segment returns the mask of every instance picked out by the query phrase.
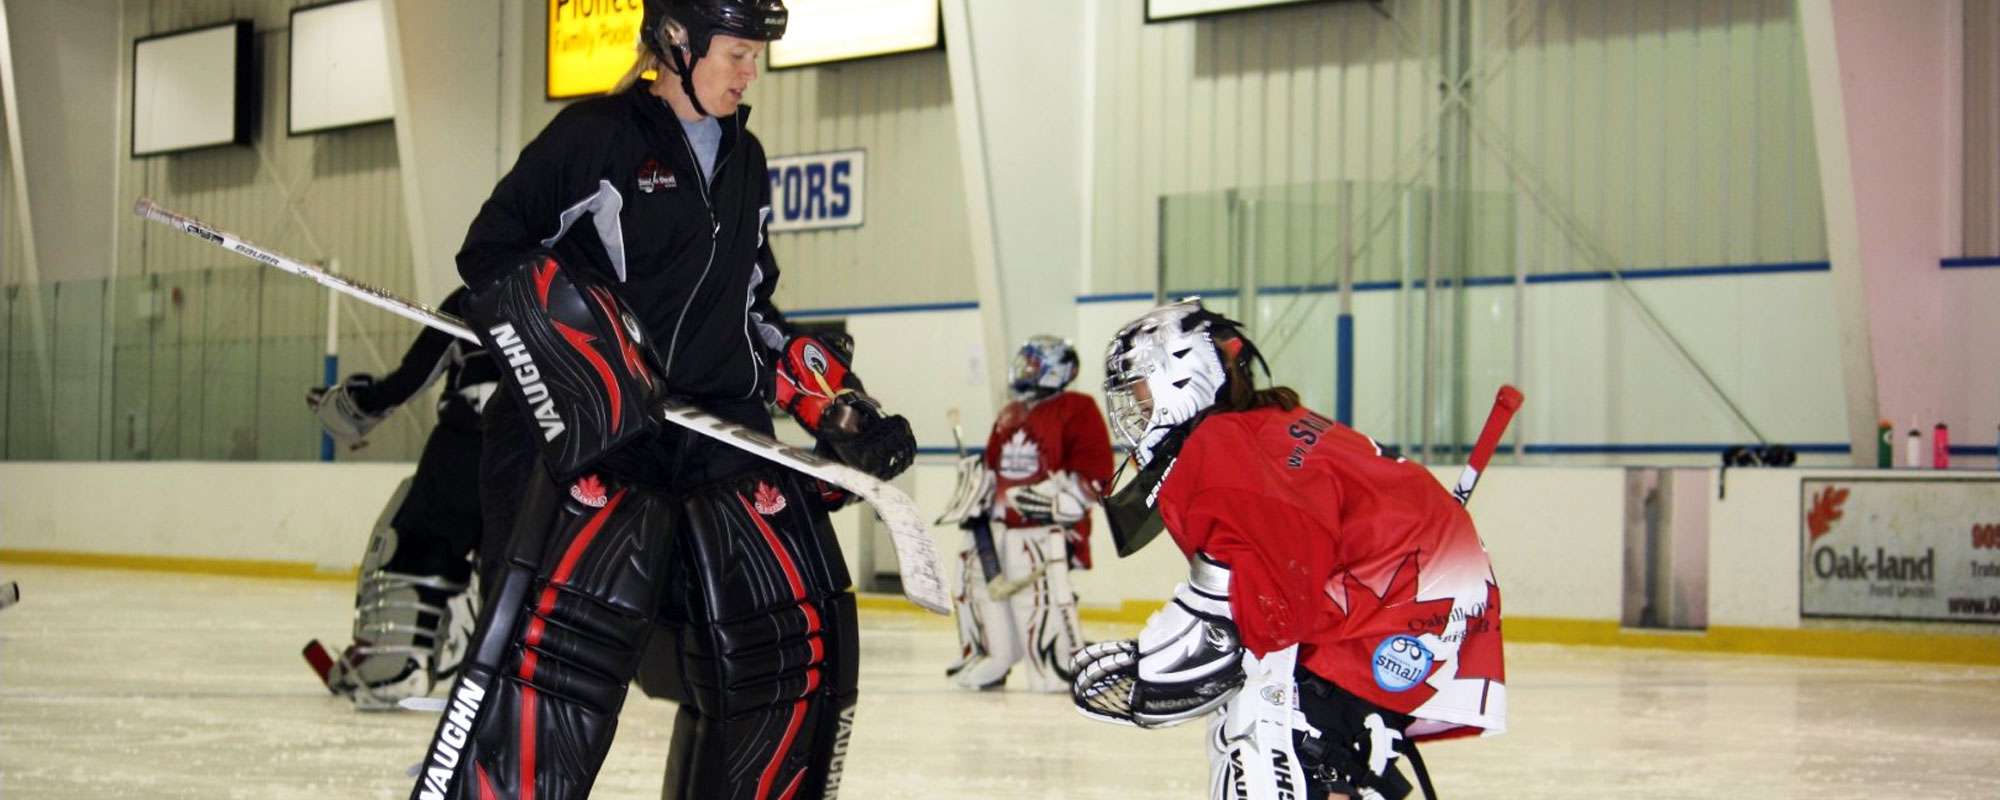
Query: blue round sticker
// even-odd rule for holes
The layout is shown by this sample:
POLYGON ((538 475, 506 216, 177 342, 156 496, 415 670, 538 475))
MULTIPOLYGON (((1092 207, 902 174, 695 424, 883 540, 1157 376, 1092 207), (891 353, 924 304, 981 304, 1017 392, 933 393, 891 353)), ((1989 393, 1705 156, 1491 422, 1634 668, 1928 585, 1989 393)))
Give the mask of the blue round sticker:
POLYGON ((1418 639, 1405 635, 1396 635, 1385 640, 1376 648, 1372 662, 1373 676, 1378 685, 1386 691, 1399 692, 1407 690, 1422 682, 1429 672, 1434 659, 1433 655, 1418 639))

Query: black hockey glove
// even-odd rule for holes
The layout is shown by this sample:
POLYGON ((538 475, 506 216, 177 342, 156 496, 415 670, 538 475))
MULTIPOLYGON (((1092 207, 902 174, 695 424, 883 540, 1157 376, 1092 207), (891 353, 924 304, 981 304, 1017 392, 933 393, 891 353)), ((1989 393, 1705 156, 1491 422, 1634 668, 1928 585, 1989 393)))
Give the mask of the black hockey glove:
POLYGON ((866 394, 859 378, 851 371, 852 341, 844 337, 795 336, 787 344, 777 360, 775 402, 818 439, 818 453, 886 480, 902 473, 913 461, 916 445, 910 425, 901 415, 884 415, 878 403, 866 394))
POLYGON ((851 391, 839 395, 824 407, 816 432, 821 454, 885 480, 891 479, 906 470, 913 462, 916 444, 911 426, 902 415, 883 415, 878 405, 866 395, 851 391))

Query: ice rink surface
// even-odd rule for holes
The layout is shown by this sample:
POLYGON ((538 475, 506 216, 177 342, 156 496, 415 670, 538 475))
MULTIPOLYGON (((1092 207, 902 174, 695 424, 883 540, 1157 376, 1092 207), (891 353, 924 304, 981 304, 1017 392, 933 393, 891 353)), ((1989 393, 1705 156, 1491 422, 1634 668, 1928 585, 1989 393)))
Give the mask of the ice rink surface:
MULTIPOLYGON (((0 612, 0 798, 403 798, 436 718, 417 713, 362 714, 324 692, 297 653, 305 640, 347 641, 352 587, 336 582, 291 581, 9 565, 0 577, 21 583, 23 602, 0 612)), ((1424 750, 1441 795, 1447 798, 2000 798, 2000 669, 1513 644, 1508 647, 1511 731, 1501 737, 1439 743, 1424 750)), ((843 798, 1086 798, 1102 800, 1205 797, 1200 724, 1150 732, 1092 722, 1073 713, 1065 697, 1012 692, 977 694, 952 689, 940 672, 955 652, 954 633, 945 618, 890 611, 863 611, 859 716, 845 772, 843 798)), ((594 798, 658 798, 673 706, 633 694, 594 798)), ((1093 640, 1131 632, 1089 626, 1093 640)))

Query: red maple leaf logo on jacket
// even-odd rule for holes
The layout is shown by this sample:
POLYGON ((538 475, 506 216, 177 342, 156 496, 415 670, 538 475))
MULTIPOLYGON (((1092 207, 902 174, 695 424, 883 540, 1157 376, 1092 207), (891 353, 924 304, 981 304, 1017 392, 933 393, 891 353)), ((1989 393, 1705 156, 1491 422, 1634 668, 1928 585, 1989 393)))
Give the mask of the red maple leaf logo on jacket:
POLYGON ((781 512, 787 507, 786 499, 782 493, 773 486, 760 481, 754 495, 753 506, 760 515, 768 516, 781 512))
POLYGON ((1830 486, 1813 497, 1806 519, 1810 540, 1814 542, 1830 532, 1832 523, 1842 518, 1841 506, 1849 494, 1849 490, 1830 486))

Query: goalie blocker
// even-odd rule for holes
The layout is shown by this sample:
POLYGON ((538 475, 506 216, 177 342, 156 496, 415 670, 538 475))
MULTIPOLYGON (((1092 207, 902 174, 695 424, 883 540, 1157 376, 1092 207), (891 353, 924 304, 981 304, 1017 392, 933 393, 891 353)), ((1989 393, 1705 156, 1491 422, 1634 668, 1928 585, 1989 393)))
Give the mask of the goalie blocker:
POLYGON ((554 478, 562 482, 580 475, 607 453, 625 443, 654 434, 658 426, 650 407, 663 394, 649 347, 643 339, 642 327, 609 291, 564 268, 553 256, 543 253, 515 267, 498 282, 472 295, 470 307, 481 341, 501 364, 506 386, 537 427, 545 461, 554 478))

